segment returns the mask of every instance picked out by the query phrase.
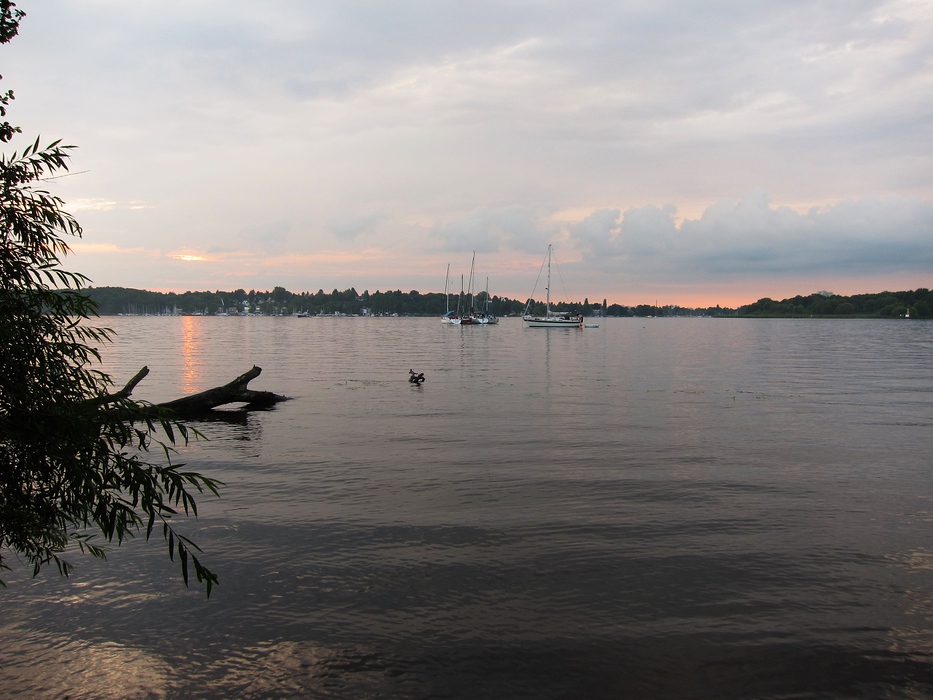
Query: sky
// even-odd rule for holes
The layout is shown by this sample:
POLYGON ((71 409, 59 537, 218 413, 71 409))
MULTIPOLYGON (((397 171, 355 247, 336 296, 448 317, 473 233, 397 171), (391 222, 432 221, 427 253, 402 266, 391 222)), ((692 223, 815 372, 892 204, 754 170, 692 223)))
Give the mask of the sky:
POLYGON ((17 0, 26 15, 17 38, 0 49, 1 88, 16 93, 7 118, 24 130, 5 150, 19 150, 36 139, 76 144, 69 176, 45 183, 85 228, 63 266, 90 276, 93 286, 122 286, 163 291, 257 289, 444 292, 459 289, 475 255, 475 289, 523 300, 533 292, 549 244, 560 273, 551 297, 632 305, 731 306, 822 291, 848 295, 933 287, 933 3, 928 0, 519 0, 264 0, 17 0))

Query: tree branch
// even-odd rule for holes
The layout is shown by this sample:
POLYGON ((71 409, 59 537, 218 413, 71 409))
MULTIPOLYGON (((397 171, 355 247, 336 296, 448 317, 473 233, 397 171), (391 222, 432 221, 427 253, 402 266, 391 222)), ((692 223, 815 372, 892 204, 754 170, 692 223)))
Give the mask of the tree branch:
MULTIPOLYGON (((156 408, 169 410, 178 417, 190 417, 208 413, 217 407, 232 403, 246 403, 248 408, 265 408, 290 398, 273 392, 252 390, 248 388, 249 382, 258 377, 262 370, 254 365, 251 369, 227 384, 167 402, 156 404, 156 408)), ((136 387, 149 373, 148 367, 144 367, 118 392, 104 395, 95 400, 97 404, 104 405, 128 398, 136 387)))
POLYGON ((187 396, 168 402, 158 404, 159 408, 167 409, 179 416, 192 416, 208 412, 219 406, 231 403, 246 403, 249 408, 264 408, 289 399, 288 397, 265 391, 257 391, 248 389, 248 383, 263 371, 259 367, 254 365, 252 369, 225 385, 187 396))

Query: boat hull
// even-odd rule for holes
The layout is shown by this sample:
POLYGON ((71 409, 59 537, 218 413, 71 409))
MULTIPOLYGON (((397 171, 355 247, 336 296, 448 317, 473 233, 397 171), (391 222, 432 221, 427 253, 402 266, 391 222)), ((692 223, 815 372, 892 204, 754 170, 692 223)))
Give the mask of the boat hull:
POLYGON ((534 328, 582 328, 582 318, 543 318, 523 317, 523 320, 527 327, 534 328))
POLYGON ((441 319, 443 324, 462 325, 493 325, 498 323, 498 318, 491 316, 484 316, 480 317, 474 316, 464 316, 460 317, 450 316, 446 316, 441 319))

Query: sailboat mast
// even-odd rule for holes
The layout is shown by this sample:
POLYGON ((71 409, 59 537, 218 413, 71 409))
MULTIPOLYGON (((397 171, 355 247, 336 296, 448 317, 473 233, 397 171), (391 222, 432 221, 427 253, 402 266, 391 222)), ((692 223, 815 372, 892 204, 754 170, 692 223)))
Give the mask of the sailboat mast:
POLYGON ((470 313, 473 313, 474 309, 474 301, 473 290, 474 276, 475 256, 475 252, 474 250, 471 264, 471 268, 470 279, 468 288, 468 292, 470 303, 470 313))
POLYGON ((546 289, 546 315, 550 315, 550 296, 551 270, 551 252, 553 246, 549 245, 548 250, 548 281, 546 289))
POLYGON ((450 264, 448 264, 447 269, 445 280, 445 305, 447 314, 449 314, 450 309, 449 308, 449 295, 448 291, 449 281, 449 270, 450 264))

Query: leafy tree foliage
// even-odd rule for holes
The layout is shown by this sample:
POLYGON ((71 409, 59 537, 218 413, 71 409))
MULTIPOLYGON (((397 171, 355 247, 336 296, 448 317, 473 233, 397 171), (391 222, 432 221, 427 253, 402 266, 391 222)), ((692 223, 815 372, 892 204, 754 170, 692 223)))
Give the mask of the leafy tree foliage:
POLYGON ((912 291, 886 292, 848 296, 820 293, 786 299, 779 302, 769 298, 764 298, 740 309, 740 315, 752 317, 808 317, 812 316, 835 317, 851 316, 867 318, 894 318, 903 317, 909 314, 913 318, 933 318, 933 293, 923 287, 912 291))
MULTIPOLYGON (((18 32, 19 22, 25 13, 15 8, 15 3, 5 0, 0 0, 0 44, 4 44, 10 41, 18 32)), ((20 132, 20 128, 12 126, 5 120, 0 123, 0 142, 7 143, 14 134, 20 132)), ((13 91, 8 91, 0 94, 0 118, 5 118, 10 100, 14 99, 13 91)))
MULTIPOLYGON (((175 440, 188 442, 189 429, 150 405, 130 400, 131 387, 111 393, 112 379, 97 368, 100 358, 97 348, 112 339, 111 331, 86 325, 97 307, 83 292, 87 277, 60 269, 60 259, 69 252, 66 236, 81 236, 81 225, 63 209, 63 202, 38 184, 67 170, 70 148, 57 141, 43 148, 37 140, 19 153, 0 156, 0 569, 8 569, 9 552, 29 563, 36 574, 45 565, 54 564, 64 576, 73 568, 62 556, 69 550, 105 557, 105 549, 93 540, 98 533, 106 542, 119 544, 144 529, 147 538, 160 527, 172 559, 178 556, 184 581, 188 584, 189 562, 209 595, 218 578, 192 554, 198 547, 174 530, 171 517, 180 513, 197 515, 194 493, 216 492, 220 483, 171 463, 175 440), (164 465, 148 461, 153 448, 164 452, 164 465)), ((21 14, 12 2, 0 0, 0 44, 14 37, 21 14)), ((4 123, 3 140, 18 130, 4 123)))

